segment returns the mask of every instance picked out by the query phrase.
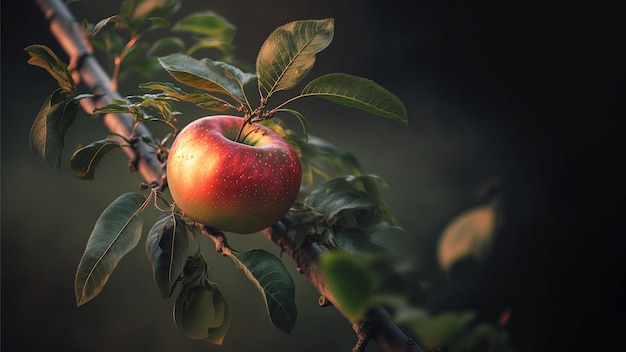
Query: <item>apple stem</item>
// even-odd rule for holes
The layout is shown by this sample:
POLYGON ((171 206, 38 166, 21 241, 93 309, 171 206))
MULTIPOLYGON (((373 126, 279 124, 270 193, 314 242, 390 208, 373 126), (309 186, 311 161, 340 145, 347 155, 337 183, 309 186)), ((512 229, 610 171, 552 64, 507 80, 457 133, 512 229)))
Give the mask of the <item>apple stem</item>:
POLYGON ((270 111, 264 112, 264 110, 267 106, 267 98, 262 98, 259 106, 255 110, 250 113, 246 113, 244 116, 244 121, 235 139, 235 142, 243 143, 244 139, 250 134, 248 134, 242 138, 242 134, 244 129, 247 124, 251 125, 255 123, 272 117, 275 113, 275 109, 270 111))

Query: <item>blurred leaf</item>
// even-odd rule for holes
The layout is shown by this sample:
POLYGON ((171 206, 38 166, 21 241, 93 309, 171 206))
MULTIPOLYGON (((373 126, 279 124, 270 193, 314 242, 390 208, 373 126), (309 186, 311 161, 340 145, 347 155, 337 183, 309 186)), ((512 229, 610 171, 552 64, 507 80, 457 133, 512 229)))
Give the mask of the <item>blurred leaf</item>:
POLYGON ((232 256, 231 257, 245 273, 248 278, 254 283, 262 294, 271 320, 274 325, 285 333, 290 333, 294 327, 297 316, 297 310, 295 302, 295 288, 293 280, 281 261, 275 256, 261 249, 255 249, 232 256))
POLYGON ((173 8, 177 7, 179 0, 134 0, 129 2, 134 4, 134 6, 128 6, 126 13, 130 13, 132 10, 132 14, 130 18, 136 21, 142 21, 150 15, 155 16, 159 15, 162 17, 168 17, 171 13, 173 8))
POLYGON ((121 149, 121 145, 118 141, 111 139, 105 139, 90 144, 75 151, 70 160, 71 169, 74 175, 80 179, 85 180, 93 180, 95 176, 95 170, 102 158, 111 155, 120 149, 121 149))
POLYGON ((242 87, 244 83, 239 81, 231 74, 227 75, 225 71, 213 61, 207 58, 200 60, 181 54, 172 54, 158 58, 160 65, 178 81, 189 86, 207 91, 225 94, 234 98, 242 105, 245 97, 242 87))
POLYGON ((367 232, 360 229, 343 227, 334 231, 334 234, 338 244, 345 250, 361 258, 384 257, 390 257, 390 252, 382 246, 376 244, 371 241, 367 232))
POLYGON ((480 259, 484 257, 490 247, 493 236, 496 223, 496 213, 494 205, 487 205, 472 209, 457 216, 444 230, 438 244, 438 257, 441 267, 447 270, 458 260, 470 256, 480 259))
POLYGON ((368 79, 354 76, 343 73, 332 73, 317 78, 306 85, 302 92, 302 96, 316 96, 321 97, 339 104, 363 110, 367 112, 398 121, 404 124, 408 123, 407 113, 405 108, 401 101, 394 95, 376 83, 368 79))
POLYGON ((122 63, 122 67, 123 71, 120 73, 120 77, 125 77, 132 72, 136 72, 145 77, 150 78, 152 77, 161 69, 156 58, 150 57, 134 60, 131 63, 129 58, 126 58, 122 63))
POLYGON ((190 32, 190 33, 215 39, 227 43, 231 43, 235 34, 236 27, 230 23, 223 17, 212 11, 205 11, 191 14, 181 20, 173 26, 172 31, 181 32, 190 32))
POLYGON ((152 267, 154 280, 163 298, 165 299, 170 297, 180 276, 183 272, 188 256, 192 254, 190 250, 193 239, 191 237, 184 220, 175 214, 169 213, 165 213, 159 217, 150 230, 147 237, 146 246, 146 252, 152 267))
POLYGON ((425 310, 418 308, 407 308, 399 310, 394 319, 397 323, 408 325, 417 335, 420 340, 430 346, 449 346, 459 339, 460 337, 468 331, 469 324, 475 319, 475 313, 471 312, 446 312, 433 317, 425 310))
POLYGON ((156 40, 146 52, 146 55, 153 55, 158 52, 162 51, 168 48, 172 48, 172 51, 180 51, 184 49, 185 45, 182 39, 175 37, 164 37, 156 40))
POLYGON ((148 19, 153 26, 157 28, 165 28, 170 26, 170 22, 165 19, 160 17, 150 17, 148 19))
POLYGON ((59 170, 61 160, 65 134, 74 120, 78 111, 78 100, 73 98, 71 93, 58 88, 46 99, 32 125, 30 131, 29 137, 30 147, 36 159, 48 167, 54 170, 59 170))
POLYGON ((190 47, 185 53, 189 55, 192 55, 199 51, 203 49, 215 49, 222 53, 225 57, 229 57, 233 55, 233 50, 232 46, 228 43, 222 41, 208 38, 210 39, 201 39, 196 41, 195 44, 190 47))
POLYGON ((130 192, 121 195, 110 204, 103 212, 98 219, 88 240, 87 245, 79 264, 75 279, 75 294, 78 307, 98 295, 106 283, 116 266, 123 257, 139 243, 143 222, 142 207, 147 198, 138 193, 130 192))
POLYGON ((334 33, 334 19, 329 19, 316 20, 295 21, 276 28, 269 36, 263 44, 258 54, 256 62, 256 70, 259 77, 259 86, 265 93, 267 98, 275 92, 292 88, 298 84, 308 73, 312 68, 315 62, 315 55, 327 47, 332 40, 334 33))
POLYGON ((114 15, 109 17, 108 17, 101 20, 96 24, 89 30, 88 34, 92 37, 96 36, 100 31, 108 25, 117 22, 119 19, 119 15, 114 15))
POLYGON ((66 64, 57 57, 51 49, 43 45, 30 45, 24 49, 31 57, 28 61, 29 64, 43 68, 57 81, 60 88, 67 93, 74 93, 75 89, 75 84, 69 71, 66 64))
POLYGON ((340 307, 341 310, 353 323, 359 321, 371 306, 372 302, 373 279, 365 266, 351 255, 347 252, 340 250, 333 250, 321 256, 320 261, 321 267, 328 286, 340 307))

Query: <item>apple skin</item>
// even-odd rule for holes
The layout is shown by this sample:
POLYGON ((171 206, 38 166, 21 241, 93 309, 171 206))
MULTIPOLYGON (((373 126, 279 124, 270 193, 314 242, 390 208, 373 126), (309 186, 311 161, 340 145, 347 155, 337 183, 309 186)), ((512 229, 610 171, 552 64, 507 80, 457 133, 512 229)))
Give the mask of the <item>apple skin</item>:
POLYGON ((173 199, 184 215, 198 222, 217 230, 242 234, 257 232, 272 225, 283 217, 289 210, 298 195, 301 182, 301 165, 297 154, 290 144, 269 128, 260 124, 246 125, 242 134, 245 138, 243 143, 234 141, 244 121, 242 117, 223 115, 203 117, 193 121, 180 131, 170 149, 166 169, 168 186, 173 199))

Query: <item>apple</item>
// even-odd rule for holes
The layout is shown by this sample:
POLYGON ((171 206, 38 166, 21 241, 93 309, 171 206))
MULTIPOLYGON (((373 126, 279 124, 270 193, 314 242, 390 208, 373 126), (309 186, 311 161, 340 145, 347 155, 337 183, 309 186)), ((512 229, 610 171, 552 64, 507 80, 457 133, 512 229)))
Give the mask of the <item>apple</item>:
POLYGON ((301 182, 301 166, 297 153, 289 143, 271 129, 261 124, 246 124, 241 133, 240 142, 235 141, 242 127, 244 119, 236 116, 218 115, 200 118, 185 126, 176 137, 169 151, 166 168, 167 180, 172 198, 184 215, 198 222, 217 230, 242 234, 257 232, 275 223, 287 213, 297 197, 301 182))

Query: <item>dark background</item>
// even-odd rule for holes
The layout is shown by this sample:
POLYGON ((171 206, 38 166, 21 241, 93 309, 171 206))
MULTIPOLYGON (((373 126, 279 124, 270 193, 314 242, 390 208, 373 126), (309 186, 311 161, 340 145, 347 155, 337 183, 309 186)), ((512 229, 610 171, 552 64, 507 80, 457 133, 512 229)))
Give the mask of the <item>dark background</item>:
MULTIPOLYGON (((335 36, 331 45, 319 55, 310 77, 337 71, 370 78, 397 95, 407 105, 409 126, 317 100, 298 105, 311 123, 310 131, 358 155, 366 171, 382 176, 390 185, 384 196, 404 227, 417 241, 415 253, 433 262, 436 239, 448 221, 475 202, 476 189, 494 176, 502 180, 505 221, 486 270, 464 276, 467 282, 451 287, 455 301, 471 306, 485 300, 512 308, 512 342, 519 351, 580 349, 619 350, 623 324, 624 236, 623 224, 624 186, 622 130, 624 91, 623 18, 611 3, 530 2, 376 1, 329 1, 301 2, 275 0, 260 2, 184 2, 178 17, 198 9, 213 9, 237 26, 236 57, 252 65, 259 47, 273 28, 296 19, 335 17, 335 36)), ((76 309, 73 290, 74 273, 92 226, 102 210, 120 193, 136 190, 140 175, 128 176, 122 154, 103 162, 93 183, 75 180, 65 163, 57 174, 36 163, 28 148, 28 130, 45 97, 55 88, 55 82, 42 70, 27 64, 26 45, 44 43, 64 58, 34 1, 2 1, 2 137, 2 351, 18 351, 62 349, 68 351, 241 351, 349 351, 355 339, 349 324, 334 310, 318 308, 314 291, 286 260, 296 279, 299 319, 290 337, 271 326, 256 288, 225 258, 210 255, 211 275, 220 284, 233 309, 233 324, 222 348, 184 338, 171 323, 171 301, 162 302, 151 278, 150 267, 141 247, 134 250, 119 265, 100 296, 76 309)), ((83 115, 69 131, 66 142, 68 157, 75 145, 103 138, 106 132, 96 121, 83 115)), ((95 22, 118 11, 118 1, 90 1, 71 3, 76 18, 95 22)), ((235 247, 262 247, 277 251, 261 237, 233 237, 235 247)), ((131 83, 121 95, 138 93, 131 83)))

